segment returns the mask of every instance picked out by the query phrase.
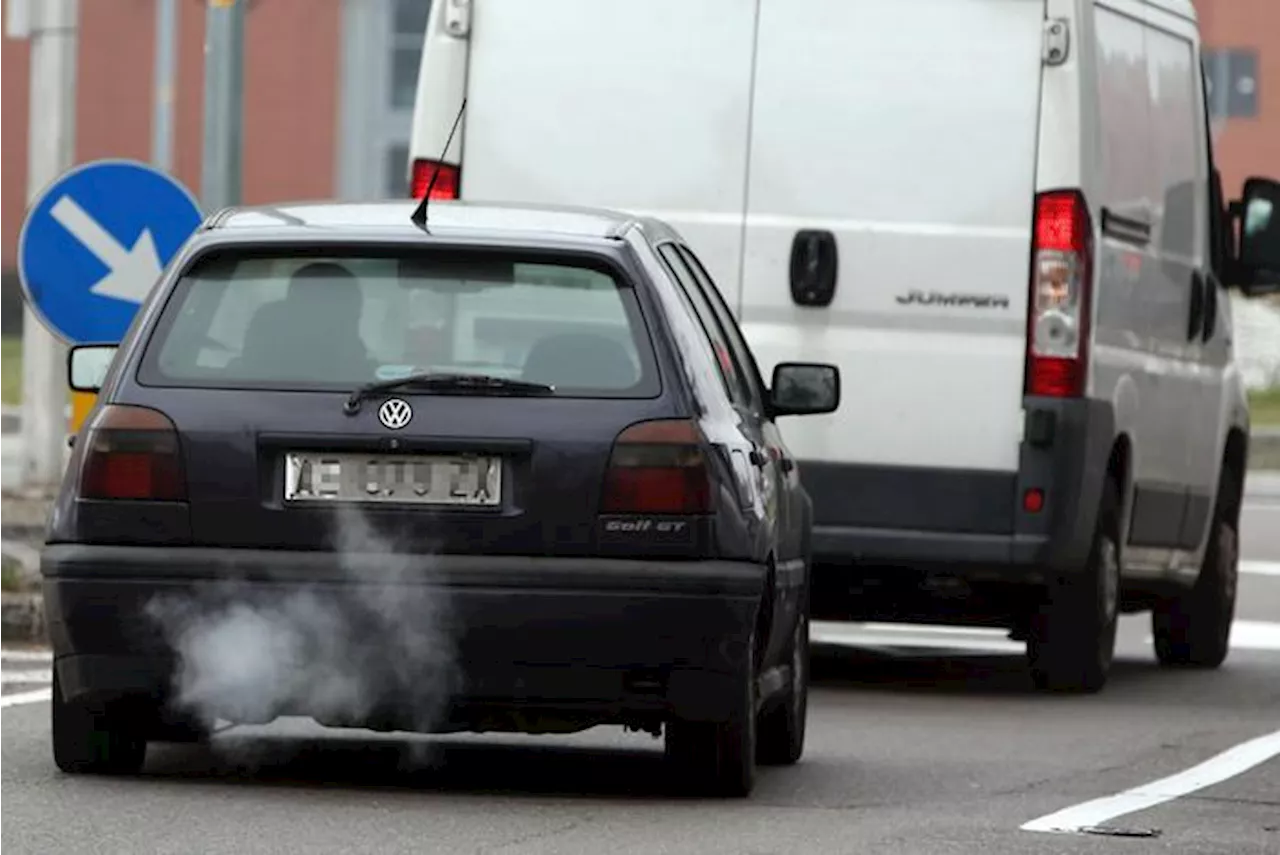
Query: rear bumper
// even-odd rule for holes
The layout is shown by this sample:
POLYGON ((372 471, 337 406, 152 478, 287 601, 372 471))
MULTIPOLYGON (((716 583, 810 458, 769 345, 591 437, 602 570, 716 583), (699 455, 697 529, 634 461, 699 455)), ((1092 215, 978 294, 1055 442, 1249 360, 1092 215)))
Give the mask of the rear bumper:
POLYGON ((338 712, 314 709, 310 692, 281 692, 259 715, 355 716, 354 725, 379 716, 397 727, 398 708, 432 680, 451 708, 525 705, 609 720, 641 713, 713 720, 726 716, 734 700, 733 677, 742 663, 763 589, 765 568, 738 562, 680 562, 468 556, 347 555, 319 552, 58 544, 47 546, 41 556, 49 629, 61 689, 69 699, 84 695, 172 700, 178 693, 179 663, 206 662, 218 648, 249 660, 236 666, 253 672, 272 651, 287 648, 278 679, 291 680, 316 657, 333 659, 329 671, 351 672, 366 697, 338 712), (210 637, 220 620, 232 628, 210 637))
POLYGON ((1079 572, 1086 565, 1114 435, 1114 417, 1107 401, 1038 399, 1025 400, 1026 422, 1017 471, 1007 472, 862 465, 804 461, 800 465, 801 478, 814 503, 813 550, 815 562, 872 565, 942 570, 959 577, 1033 583, 1079 572), (1046 502, 1039 512, 1031 513, 1022 506, 1023 493, 1032 488, 1042 489, 1046 502))

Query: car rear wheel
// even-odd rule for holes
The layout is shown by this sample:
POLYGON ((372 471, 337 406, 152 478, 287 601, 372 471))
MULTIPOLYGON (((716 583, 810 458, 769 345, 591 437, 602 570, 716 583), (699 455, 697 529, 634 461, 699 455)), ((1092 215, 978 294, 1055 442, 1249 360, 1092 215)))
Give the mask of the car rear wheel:
POLYGON ((59 769, 67 773, 134 774, 142 768, 146 752, 146 741, 124 718, 107 707, 96 708, 83 701, 64 700, 56 668, 52 682, 51 725, 54 760, 59 769))
POLYGON ((1184 593, 1159 600, 1152 612, 1152 626, 1157 658, 1162 665, 1173 667, 1216 668, 1224 662, 1228 654, 1231 625, 1234 617, 1238 580, 1238 539, 1234 525, 1219 514, 1214 522, 1200 572, 1195 585, 1184 593))
POLYGON ((806 727, 809 674, 809 628, 807 615, 802 613, 797 621, 797 626, 788 650, 791 679, 776 703, 761 713, 757 727, 757 762, 766 765, 790 765, 798 762, 803 753, 806 727))
POLYGON ((1046 601, 1033 617, 1026 648, 1033 681, 1041 691, 1088 693, 1099 692, 1106 684, 1114 654, 1118 616, 1120 571, 1119 559, 1120 489, 1110 477, 1106 482, 1087 565, 1079 576, 1061 581, 1049 589, 1046 601))
POLYGON ((733 711, 727 720, 720 722, 674 720, 667 722, 665 736, 665 753, 676 783, 700 794, 730 797, 747 797, 754 787, 756 747, 756 688, 753 638, 746 643, 743 672, 736 681, 737 696, 733 711))

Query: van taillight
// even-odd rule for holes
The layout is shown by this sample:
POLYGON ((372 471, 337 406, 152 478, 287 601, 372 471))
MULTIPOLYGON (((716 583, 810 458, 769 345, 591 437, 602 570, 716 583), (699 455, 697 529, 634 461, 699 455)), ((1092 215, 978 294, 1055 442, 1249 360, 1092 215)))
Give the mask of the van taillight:
POLYGON ((1083 394, 1087 377, 1092 251, 1091 224, 1084 196, 1076 189, 1041 193, 1036 196, 1029 316, 1026 380, 1026 393, 1033 396, 1077 397, 1083 394))
POLYGON ((627 428, 615 439, 606 476, 601 507, 602 513, 704 514, 711 510, 711 490, 707 463, 703 450, 703 438, 695 423, 688 420, 660 420, 639 423, 627 428))
POLYGON ((85 430, 79 496, 84 499, 178 501, 186 500, 186 483, 177 431, 171 420, 159 411, 143 407, 109 405, 102 408, 85 430))
POLYGON ((431 185, 431 199, 454 200, 458 198, 460 169, 456 166, 425 159, 416 159, 413 164, 411 183, 411 198, 420 200, 425 194, 429 185, 431 185), (433 186, 431 180, 438 173, 433 186))

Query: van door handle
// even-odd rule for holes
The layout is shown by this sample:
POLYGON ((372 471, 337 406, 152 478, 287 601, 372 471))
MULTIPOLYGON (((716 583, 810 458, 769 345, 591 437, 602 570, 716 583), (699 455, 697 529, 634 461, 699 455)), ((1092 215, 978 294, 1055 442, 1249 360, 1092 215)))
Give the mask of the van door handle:
POLYGON ((1214 274, 1211 272, 1202 276, 1205 300, 1204 315, 1201 338, 1206 343, 1212 339, 1216 331, 1219 311, 1218 286, 1219 282, 1214 274))
POLYGON ((769 456, 776 461, 780 469, 784 473, 790 473, 795 467, 794 461, 785 454, 780 447, 774 446, 768 446, 769 456))
POLYGON ((1204 331, 1205 295, 1204 279, 1199 271, 1193 271, 1191 278, 1191 295, 1187 334, 1189 341, 1202 337, 1204 331))
POLYGON ((837 278, 837 249, 834 235, 830 231, 818 230, 800 230, 794 236, 790 261, 790 285, 793 301, 799 306, 824 307, 833 301, 837 278))

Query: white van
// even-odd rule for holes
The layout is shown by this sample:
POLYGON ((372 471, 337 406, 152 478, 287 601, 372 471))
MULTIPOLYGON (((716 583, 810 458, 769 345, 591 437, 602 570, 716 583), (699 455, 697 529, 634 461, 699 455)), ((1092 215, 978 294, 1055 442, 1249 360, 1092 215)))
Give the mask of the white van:
MULTIPOLYGON (((782 360, 832 362, 842 369, 845 405, 832 415, 783 423, 814 506, 814 616, 1003 626, 1025 641, 1038 686, 1097 691, 1110 670, 1117 613, 1151 609, 1160 661, 1214 667, 1225 658, 1235 598, 1236 528, 1247 455, 1249 413, 1233 350, 1226 282, 1251 294, 1277 287, 1276 213, 1238 246, 1239 208, 1225 205, 1213 163, 1195 12, 1189 0, 441 0, 432 9, 421 68, 410 157, 415 196, 437 172, 433 195, 609 207, 660 216, 686 237, 736 314, 765 375, 782 360), (454 146, 444 145, 465 96, 466 107, 454 146)), ((1277 184, 1257 179, 1246 186, 1244 206, 1264 221, 1278 200, 1277 184)))

